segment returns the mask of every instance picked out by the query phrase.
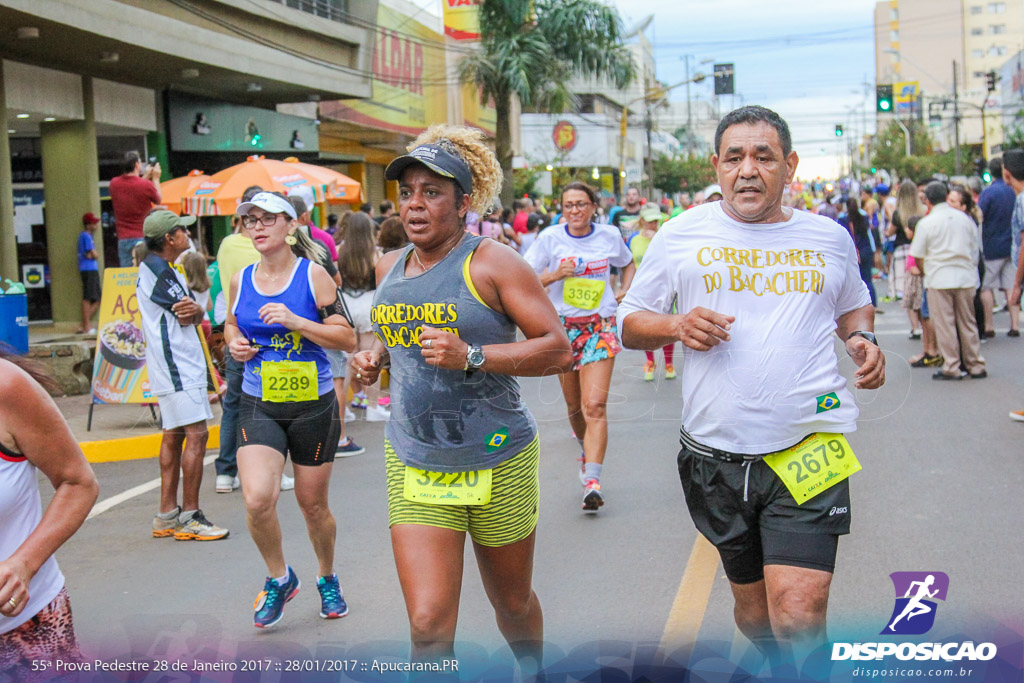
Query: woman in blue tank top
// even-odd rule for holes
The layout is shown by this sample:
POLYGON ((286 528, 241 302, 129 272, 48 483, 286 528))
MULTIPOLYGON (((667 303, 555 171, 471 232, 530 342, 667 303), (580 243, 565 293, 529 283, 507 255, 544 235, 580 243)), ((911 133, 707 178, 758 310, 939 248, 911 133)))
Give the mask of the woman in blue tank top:
POLYGON ((515 251, 491 239, 465 233, 466 212, 488 210, 502 183, 501 168, 478 130, 454 126, 433 126, 417 139, 410 154, 394 160, 385 171, 386 179, 399 181, 400 215, 412 245, 385 255, 376 266, 377 288, 370 316, 377 338, 374 348, 354 354, 355 379, 368 385, 376 381, 383 363, 390 362, 392 403, 385 444, 392 546, 410 620, 414 660, 453 658, 466 532, 472 537, 484 584, 502 630, 526 677, 540 666, 543 623, 540 605, 531 584, 538 503, 538 445, 534 420, 520 397, 515 375, 538 376, 566 371, 572 357, 562 326, 536 275, 515 251), (516 327, 523 331, 525 341, 516 340, 516 327))
POLYGON ((280 193, 261 192, 237 209, 262 259, 233 276, 230 290, 232 305, 224 330, 232 358, 245 364, 239 413, 237 459, 250 532, 270 572, 255 603, 254 626, 267 629, 281 619, 284 604, 296 596, 302 582, 285 562, 276 507, 286 457, 291 456, 295 472, 295 490, 320 566, 317 584, 321 597, 321 618, 344 617, 348 610, 333 566, 336 525, 328 506, 329 483, 341 424, 326 349, 353 350, 355 339, 353 330, 337 308, 337 285, 317 262, 319 248, 298 225, 293 205, 280 193))

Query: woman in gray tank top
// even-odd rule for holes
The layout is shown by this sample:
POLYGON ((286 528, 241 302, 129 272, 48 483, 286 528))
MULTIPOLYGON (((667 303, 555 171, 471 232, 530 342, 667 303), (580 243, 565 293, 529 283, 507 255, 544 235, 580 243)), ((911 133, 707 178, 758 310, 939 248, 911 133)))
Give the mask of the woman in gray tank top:
POLYGON ((391 536, 396 563, 410 619, 413 658, 418 661, 453 658, 466 532, 472 538, 483 581, 501 629, 525 675, 540 669, 543 628, 541 608, 531 584, 538 503, 538 446, 535 421, 521 399, 516 375, 539 376, 567 371, 572 355, 559 320, 536 275, 515 251, 491 239, 465 233, 466 212, 489 208, 502 183, 501 169, 479 131, 455 126, 433 126, 416 140, 411 153, 390 163, 384 177, 399 181, 399 211, 411 245, 385 255, 376 265, 377 288, 370 316, 377 338, 374 348, 354 355, 355 381, 374 384, 383 365, 390 363, 392 406, 385 442, 391 536), (517 342, 517 326, 527 339, 517 342))

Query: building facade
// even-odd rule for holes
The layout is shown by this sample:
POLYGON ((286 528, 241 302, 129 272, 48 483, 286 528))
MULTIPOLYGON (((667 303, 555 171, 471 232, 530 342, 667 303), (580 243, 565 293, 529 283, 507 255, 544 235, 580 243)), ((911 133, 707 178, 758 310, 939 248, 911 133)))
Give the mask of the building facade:
POLYGON ((877 114, 878 128, 883 128, 893 116, 916 117, 929 122, 932 135, 944 151, 955 145, 954 107, 954 61, 960 114, 959 143, 984 147, 981 154, 987 158, 1000 150, 1003 132, 999 119, 1000 104, 998 92, 989 94, 986 75, 1000 68, 1024 40, 1024 4, 1019 0, 992 2, 988 0, 882 0, 876 4, 874 14, 876 84, 893 84, 896 103, 895 112, 877 114), (909 89, 916 83, 916 94, 909 89))
POLYGON ((274 114, 277 104, 368 97, 371 91, 369 71, 363 60, 376 14, 376 2, 293 3, 270 0, 179 0, 157 3, 128 0, 5 0, 0 7, 0 25, 9 28, 0 35, 0 113, 8 125, 0 132, 0 158, 10 158, 13 173, 0 172, 0 276, 19 281, 23 265, 43 267, 46 285, 29 297, 37 318, 72 322, 80 317, 81 285, 77 270, 75 245, 84 212, 102 213, 101 198, 105 182, 118 173, 125 151, 134 150, 160 160, 167 180, 173 171, 171 157, 177 150, 169 147, 168 118, 176 102, 188 101, 188 109, 230 112, 231 105, 274 114))

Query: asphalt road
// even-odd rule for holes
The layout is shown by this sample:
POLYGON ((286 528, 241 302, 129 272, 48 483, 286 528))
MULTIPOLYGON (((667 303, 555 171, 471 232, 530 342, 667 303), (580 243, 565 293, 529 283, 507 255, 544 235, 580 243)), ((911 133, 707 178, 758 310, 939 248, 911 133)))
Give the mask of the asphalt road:
MULTIPOLYGON (((888 359, 888 384, 877 392, 858 392, 862 420, 850 441, 865 469, 851 479, 853 533, 841 541, 829 612, 830 635, 863 640, 876 638, 893 608, 893 571, 944 571, 950 576, 949 596, 930 637, 1001 629, 1020 644, 1022 469, 1020 447, 1024 424, 1009 421, 1007 411, 1024 408, 1023 339, 1006 338, 1007 315, 997 315, 998 337, 983 346, 990 377, 981 381, 933 382, 930 369, 911 369, 904 360, 920 348, 906 337, 910 324, 894 303, 875 325, 888 359)), ((321 621, 315 583, 316 564, 293 494, 283 493, 279 505, 287 557, 305 583, 280 624, 268 633, 252 628, 252 603, 266 572, 247 531, 241 495, 215 495, 212 466, 207 466, 202 506, 210 519, 232 531, 229 540, 192 544, 150 537, 149 526, 159 498, 156 488, 130 498, 89 520, 58 554, 71 593, 78 633, 89 658, 239 661, 247 656, 353 660, 407 657, 408 624, 392 557, 387 526, 382 439, 383 424, 350 423, 350 434, 367 448, 367 454, 335 462, 330 504, 338 521, 337 569, 352 612, 343 620, 321 621)), ((555 378, 523 380, 524 394, 540 425, 542 498, 534 582, 545 613, 548 664, 572 658, 600 663, 641 659, 665 638, 668 648, 691 646, 671 639, 692 632, 710 651, 737 659, 745 648, 732 624, 732 599, 722 569, 693 552, 697 535, 686 511, 675 467, 680 399, 678 381, 642 381, 643 354, 627 351, 617 359, 613 383, 609 450, 602 482, 608 503, 597 516, 582 514, 575 459, 578 455, 555 378), (679 589, 690 564, 689 583, 679 589)), ((487 671, 492 659, 494 681, 509 677, 508 658, 481 585, 472 553, 468 549, 456 651, 461 661, 487 671)), ((158 477, 155 459, 96 465, 103 500, 158 477)), ((843 353, 842 370, 849 378, 854 368, 843 353)), ((289 680, 278 671, 261 680, 289 680)))

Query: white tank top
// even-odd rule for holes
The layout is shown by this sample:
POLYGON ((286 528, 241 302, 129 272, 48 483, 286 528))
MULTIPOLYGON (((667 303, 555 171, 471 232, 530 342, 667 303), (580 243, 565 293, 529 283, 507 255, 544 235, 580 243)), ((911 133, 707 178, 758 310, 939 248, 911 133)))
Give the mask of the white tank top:
MULTIPOLYGON (((40 522, 42 514, 41 500, 37 482, 37 469, 22 455, 11 452, 0 445, 0 559, 7 559, 20 547, 40 522)), ((50 603, 64 586, 65 580, 54 557, 50 556, 29 583, 29 598, 24 610, 16 617, 10 618, 0 615, 0 634, 13 630, 28 621, 50 603)))

